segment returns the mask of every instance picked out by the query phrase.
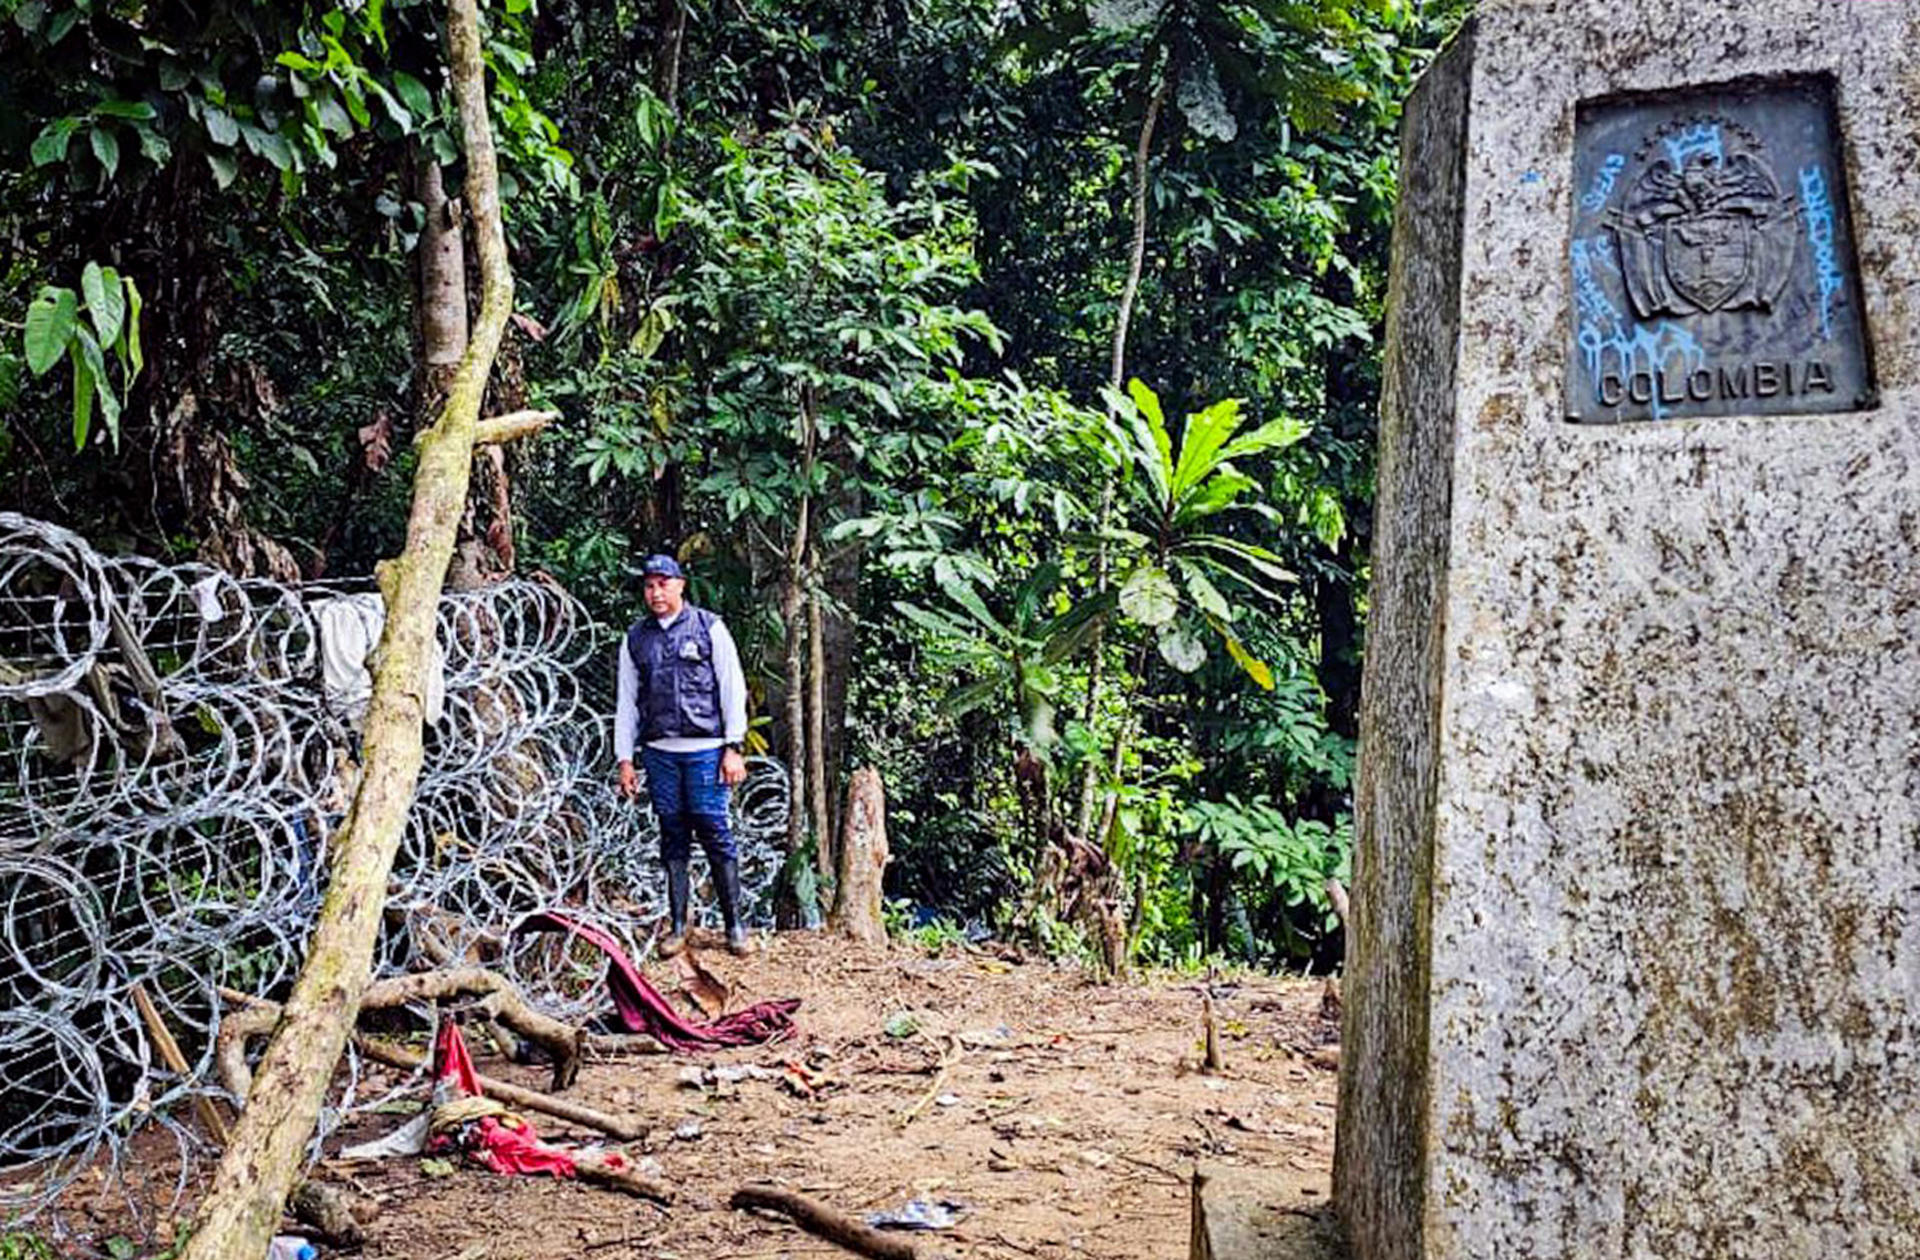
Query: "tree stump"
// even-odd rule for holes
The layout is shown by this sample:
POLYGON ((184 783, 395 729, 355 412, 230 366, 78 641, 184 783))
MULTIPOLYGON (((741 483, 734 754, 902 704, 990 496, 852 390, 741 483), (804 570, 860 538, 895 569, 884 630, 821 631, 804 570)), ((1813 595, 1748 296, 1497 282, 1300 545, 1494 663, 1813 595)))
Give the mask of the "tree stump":
POLYGON ((862 943, 884 945, 887 939, 882 914, 882 877, 889 855, 886 835, 884 790, 878 770, 863 767, 852 774, 843 820, 834 906, 829 918, 830 929, 862 943))

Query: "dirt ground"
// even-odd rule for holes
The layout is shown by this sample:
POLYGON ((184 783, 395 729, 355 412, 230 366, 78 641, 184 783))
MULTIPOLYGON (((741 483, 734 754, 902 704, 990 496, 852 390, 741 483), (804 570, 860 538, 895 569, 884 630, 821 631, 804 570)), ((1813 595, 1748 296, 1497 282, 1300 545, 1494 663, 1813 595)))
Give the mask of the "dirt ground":
MULTIPOLYGON (((1324 1233, 1333 1145, 1338 1008, 1323 982, 1260 976, 1155 976, 1113 986, 994 945, 929 954, 910 945, 877 951, 813 933, 781 933, 748 960, 705 949, 700 959, 730 989, 727 1010, 778 997, 800 997, 796 1036, 779 1044, 691 1055, 640 1054, 590 1059, 567 1097, 607 1111, 641 1116, 649 1135, 621 1149, 679 1196, 671 1208, 565 1180, 496 1176, 475 1167, 411 1159, 322 1162, 316 1174, 378 1205, 364 1253, 368 1260, 572 1260, 599 1255, 691 1260, 852 1254, 777 1217, 728 1209, 729 1194, 744 1182, 774 1182, 859 1218, 918 1200, 962 1204, 956 1225, 914 1237, 921 1257, 1168 1258, 1189 1254, 1191 1177, 1197 1164, 1262 1169, 1258 1197, 1286 1233, 1324 1233), (1211 992, 1224 1071, 1202 1073, 1202 991, 1211 992), (786 1079, 792 1064, 816 1084, 811 1092, 786 1079)), ((152 1240, 140 1252, 164 1253, 171 1224, 145 1236, 96 1170, 71 1193, 65 1251, 97 1255, 115 1234, 152 1240)), ((470 1036, 480 1072, 541 1091, 548 1070, 506 1062, 470 1036)), ((358 1114, 328 1150, 380 1136, 410 1118, 403 1114, 358 1114)), ((169 1184, 178 1165, 165 1142, 137 1149, 128 1169, 169 1184)), ((528 1112, 545 1140, 599 1143, 597 1134, 528 1112)), ((648 965, 653 982, 688 1010, 672 966, 648 965)), ((403 1077, 375 1066, 359 1097, 378 1097, 403 1077)), ((1277 1243, 1279 1255, 1320 1256, 1320 1247, 1277 1243)), ((190 1217, 197 1186, 172 1211, 190 1217)))
MULTIPOLYGON (((588 1064, 569 1096, 606 1110, 639 1111, 652 1126, 648 1139, 625 1148, 681 1192, 671 1210, 577 1183, 498 1177, 467 1167, 433 1177, 414 1159, 325 1167, 322 1175, 363 1190, 381 1204, 365 1255, 423 1260, 543 1260, 629 1252, 669 1260, 848 1254, 776 1217, 727 1210, 729 1192, 745 1181, 772 1181, 862 1217, 918 1198, 966 1205, 957 1226, 920 1237, 924 1254, 991 1257, 1179 1257, 1188 1253, 1190 1176, 1196 1160, 1271 1170, 1274 1200, 1310 1213, 1327 1199, 1333 1136, 1337 1016, 1320 982, 1242 976, 1212 984, 1225 1071, 1201 1073, 1201 980, 1161 977, 1118 986, 1093 985, 1075 971, 980 951, 865 950, 815 935, 790 932, 745 961, 706 951, 701 958, 733 991, 729 1008, 768 998, 800 996, 799 1036, 782 1044, 691 1056, 643 1055, 588 1064), (687 1070, 752 1065, 778 1071, 791 1062, 825 1079, 810 1098, 777 1078, 720 1079, 687 1070)), ((482 1057, 480 1070, 537 1088, 544 1072, 482 1057)), ((592 1140, 557 1121, 532 1117, 548 1140, 592 1140)), ((350 1136, 372 1136, 404 1117, 367 1116, 350 1136)), ((648 972, 666 990, 672 973, 656 965, 648 972)))

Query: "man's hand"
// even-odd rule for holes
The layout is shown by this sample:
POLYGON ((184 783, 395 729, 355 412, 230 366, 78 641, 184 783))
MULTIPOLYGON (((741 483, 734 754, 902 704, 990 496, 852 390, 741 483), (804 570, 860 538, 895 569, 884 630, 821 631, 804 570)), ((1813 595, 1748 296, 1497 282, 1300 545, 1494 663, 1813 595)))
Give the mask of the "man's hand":
POLYGON ((729 787, 736 786, 743 782, 747 774, 744 758, 740 752, 730 748, 724 751, 720 766, 720 780, 729 787))
POLYGON ((639 794, 637 774, 631 761, 620 761, 618 773, 618 789, 621 795, 630 800, 636 800, 639 794))

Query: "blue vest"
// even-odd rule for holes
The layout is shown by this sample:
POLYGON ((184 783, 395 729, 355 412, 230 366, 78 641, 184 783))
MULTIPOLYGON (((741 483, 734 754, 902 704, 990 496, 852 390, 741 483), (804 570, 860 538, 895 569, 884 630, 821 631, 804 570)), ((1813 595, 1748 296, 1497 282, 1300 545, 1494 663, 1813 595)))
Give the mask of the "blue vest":
POLYGON ((664 630, 652 615, 634 623, 627 634, 626 647, 637 674, 636 702, 642 743, 675 737, 720 737, 723 733, 717 676, 714 666, 711 626, 717 619, 714 613, 686 604, 680 617, 664 630))

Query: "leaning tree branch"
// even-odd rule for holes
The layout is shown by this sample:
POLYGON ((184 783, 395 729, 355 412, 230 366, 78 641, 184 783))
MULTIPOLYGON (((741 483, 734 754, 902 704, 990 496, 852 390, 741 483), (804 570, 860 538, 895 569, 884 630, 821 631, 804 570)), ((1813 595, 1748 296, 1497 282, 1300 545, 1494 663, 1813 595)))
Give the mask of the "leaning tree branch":
POLYGON ((481 402, 512 306, 513 282, 506 256, 476 0, 450 0, 447 25, 449 71, 467 162, 466 191, 482 281, 481 311, 439 417, 420 443, 406 547, 377 571, 387 610, 365 727, 363 770, 334 853, 327 897, 308 945, 307 958, 258 1069, 255 1087, 193 1222, 183 1260, 257 1260, 267 1249, 368 983, 388 877, 418 781, 423 756, 422 729, 426 670, 436 628, 437 606, 466 502, 481 402))
POLYGON ((561 418, 558 411, 524 410, 482 420, 476 427, 474 441, 476 446, 499 444, 536 434, 561 418))

